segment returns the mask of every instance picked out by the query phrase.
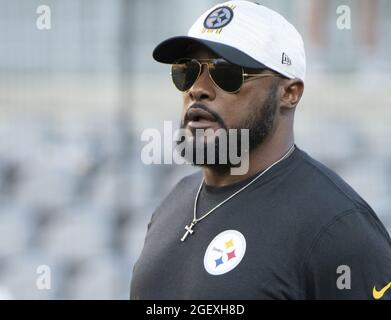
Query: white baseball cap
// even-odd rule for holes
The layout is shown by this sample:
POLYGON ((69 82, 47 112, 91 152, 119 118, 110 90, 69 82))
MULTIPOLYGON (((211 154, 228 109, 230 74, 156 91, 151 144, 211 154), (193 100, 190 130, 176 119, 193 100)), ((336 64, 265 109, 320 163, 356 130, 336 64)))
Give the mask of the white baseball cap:
POLYGON ((196 43, 206 46, 216 54, 230 62, 248 68, 269 68, 291 79, 297 78, 305 81, 306 61, 303 41, 301 36, 294 26, 287 21, 282 15, 264 6, 248 1, 234 0, 217 5, 203 13, 189 29, 187 36, 178 36, 170 38, 162 42, 154 49, 153 54, 154 59, 163 63, 172 63, 177 59, 185 57, 189 45, 196 43))

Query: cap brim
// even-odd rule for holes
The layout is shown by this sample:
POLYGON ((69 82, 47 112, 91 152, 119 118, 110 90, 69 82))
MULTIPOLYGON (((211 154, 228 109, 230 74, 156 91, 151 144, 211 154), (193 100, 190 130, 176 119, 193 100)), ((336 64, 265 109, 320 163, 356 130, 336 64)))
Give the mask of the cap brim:
POLYGON ((164 63, 172 63, 178 59, 186 57, 189 45, 196 44, 201 44, 208 48, 217 55, 232 63, 248 68, 264 69, 268 67, 254 59, 245 53, 231 46, 215 42, 192 37, 186 36, 176 36, 168 39, 160 43, 153 51, 153 57, 156 61, 164 63))

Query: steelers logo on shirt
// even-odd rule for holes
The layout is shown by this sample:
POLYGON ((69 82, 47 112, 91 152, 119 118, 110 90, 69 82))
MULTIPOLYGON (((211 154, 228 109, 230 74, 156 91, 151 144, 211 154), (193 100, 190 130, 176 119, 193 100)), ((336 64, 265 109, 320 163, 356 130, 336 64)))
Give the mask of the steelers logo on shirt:
POLYGON ((241 232, 234 230, 226 230, 216 236, 207 247, 204 258, 204 266, 207 272, 212 275, 220 275, 229 272, 238 266, 244 256, 246 249, 246 240, 241 232))
POLYGON ((221 28, 225 26, 231 21, 233 17, 233 13, 232 9, 226 6, 225 6, 214 9, 205 19, 204 22, 204 27, 208 29, 217 29, 221 28))

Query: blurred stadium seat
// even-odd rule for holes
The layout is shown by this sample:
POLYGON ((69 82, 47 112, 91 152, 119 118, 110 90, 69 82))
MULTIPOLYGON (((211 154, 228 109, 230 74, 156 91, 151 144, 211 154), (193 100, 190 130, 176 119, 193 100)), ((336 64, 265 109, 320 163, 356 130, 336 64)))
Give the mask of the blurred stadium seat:
MULTIPOLYGON (((192 1, 190 11, 188 1, 174 0, 157 2, 152 0, 97 1, 66 0, 45 2, 53 9, 52 30, 40 31, 35 28, 36 1, 0 1, 0 160, 0 298, 31 299, 127 299, 132 269, 142 247, 148 222, 154 209, 181 177, 194 171, 193 167, 172 165, 146 166, 140 160, 142 129, 161 128, 164 120, 179 121, 181 98, 169 79, 169 67, 154 62, 151 56, 152 49, 160 40, 168 36, 186 32, 189 25, 203 10, 220 1, 192 1), (37 269, 41 264, 51 267, 51 290, 39 290, 36 285, 37 269), (145 23, 145 12, 153 23, 145 23)), ((391 66, 389 51, 391 39, 385 30, 391 30, 391 2, 387 0, 366 0, 375 8, 376 24, 372 26, 373 17, 363 17, 365 29, 354 25, 350 31, 335 28, 335 1, 314 1, 266 0, 262 3, 286 15, 303 34, 308 57, 308 73, 305 92, 296 114, 295 132, 297 145, 337 171, 368 201, 391 232, 391 99, 389 95, 391 66), (362 39, 367 29, 377 37, 362 39)), ((353 12, 361 12, 360 3, 349 1, 353 12)))

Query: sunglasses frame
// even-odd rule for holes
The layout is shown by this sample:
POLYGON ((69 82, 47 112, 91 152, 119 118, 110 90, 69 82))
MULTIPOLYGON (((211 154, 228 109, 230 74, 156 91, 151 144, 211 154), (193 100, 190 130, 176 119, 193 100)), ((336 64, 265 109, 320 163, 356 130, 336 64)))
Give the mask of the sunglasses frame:
MULTIPOLYGON (((244 68, 240 66, 242 73, 242 80, 240 85, 238 89, 233 91, 229 91, 222 88, 216 83, 211 74, 209 68, 215 64, 215 61, 219 60, 224 62, 228 64, 232 64, 221 58, 203 59, 187 58, 183 58, 178 60, 178 62, 172 64, 172 66, 183 64, 184 63, 178 63, 182 60, 189 61, 195 61, 199 65, 199 69, 198 74, 190 88, 186 90, 181 90, 177 88, 180 92, 188 92, 193 86, 199 78, 203 71, 202 66, 206 64, 208 71, 208 75, 213 84, 217 87, 226 92, 231 93, 238 93, 246 80, 252 80, 247 78, 260 78, 274 76, 279 77, 283 77, 278 74, 264 73, 253 74, 244 72, 244 68)), ((171 74, 172 77, 172 71, 171 74)))

